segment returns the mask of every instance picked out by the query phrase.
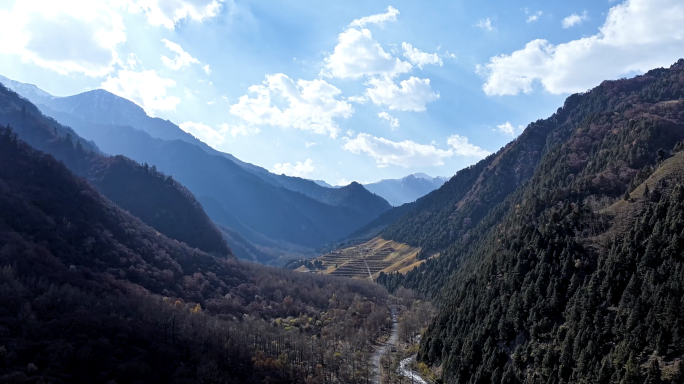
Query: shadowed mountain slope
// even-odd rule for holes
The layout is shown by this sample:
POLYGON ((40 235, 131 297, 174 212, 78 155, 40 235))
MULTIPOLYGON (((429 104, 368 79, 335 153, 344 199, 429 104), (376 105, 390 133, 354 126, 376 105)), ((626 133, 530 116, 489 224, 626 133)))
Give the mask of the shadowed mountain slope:
MULTIPOLYGON (((308 275, 236 262, 233 257, 215 257, 164 236, 101 195, 95 187, 69 171, 63 163, 23 143, 11 129, 0 127, 0 382, 102 383, 290 383, 325 379, 336 373, 314 367, 325 367, 341 352, 339 339, 354 343, 362 362, 369 353, 362 348, 380 335, 388 313, 385 306, 387 292, 377 285, 345 279, 308 275), (353 340, 344 334, 338 324, 352 324, 361 333, 368 334, 367 339, 353 340), (289 364, 274 364, 283 353, 304 362, 291 369, 289 364), (289 331, 290 317, 304 320, 299 331, 289 331), (331 335, 332 343, 316 335, 331 335)), ((337 365, 335 369, 349 371, 353 368, 337 365)))
POLYGON ((108 157, 99 154, 99 149, 87 141, 82 139, 72 130, 43 115, 35 106, 15 93, 0 86, 0 124, 9 124, 22 140, 41 150, 51 154, 63 162, 76 174, 86 178, 105 195, 162 233, 170 237, 215 254, 230 255, 230 250, 218 230, 205 213, 201 206, 187 189, 171 178, 159 172, 152 167, 144 166, 122 156, 108 157))
POLYGON ((448 184, 424 198, 418 207, 385 232, 393 236, 443 249, 443 254, 404 276, 395 274, 380 276, 378 280, 389 287, 406 286, 438 297, 443 307, 422 341, 419 359, 442 367, 444 382, 597 382, 616 383, 639 382, 682 382, 684 367, 679 361, 684 354, 684 325, 677 319, 681 316, 684 216, 682 209, 683 180, 681 171, 684 125, 684 59, 667 69, 655 69, 635 78, 604 82, 590 92, 570 96, 554 116, 531 124, 521 136, 498 153, 459 173, 448 184), (463 193, 446 194, 447 189, 459 187, 463 193), (497 179, 501 181, 503 194, 495 189, 497 179), (436 231, 441 225, 447 233, 436 231))

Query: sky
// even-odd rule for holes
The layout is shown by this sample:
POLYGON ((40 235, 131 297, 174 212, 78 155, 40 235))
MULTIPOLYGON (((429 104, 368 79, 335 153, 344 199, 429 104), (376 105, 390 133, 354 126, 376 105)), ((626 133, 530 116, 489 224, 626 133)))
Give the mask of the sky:
POLYGON ((367 183, 422 172, 434 176, 448 176, 496 151, 519 135, 528 123, 551 116, 570 94, 589 90, 604 80, 635 76, 655 67, 668 67, 684 55, 684 0, 471 1, 461 0, 421 2, 413 1, 195 0, 1 0, 0 5, 0 75, 35 85, 58 97, 101 88, 138 103, 148 114, 170 120, 215 148, 272 171, 342 185, 354 181, 367 183))

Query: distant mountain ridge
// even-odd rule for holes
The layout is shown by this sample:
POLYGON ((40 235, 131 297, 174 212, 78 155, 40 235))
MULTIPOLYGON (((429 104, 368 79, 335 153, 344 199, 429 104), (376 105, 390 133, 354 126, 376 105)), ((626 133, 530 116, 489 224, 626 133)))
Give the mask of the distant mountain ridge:
MULTIPOLYGON (((273 174, 262 168, 241 161, 230 155, 215 150, 169 121, 147 116, 143 109, 134 103, 103 90, 95 90, 68 97, 51 97, 34 86, 10 81, 10 86, 18 90, 32 90, 27 97, 35 100, 44 113, 73 128, 82 136, 100 143, 104 153, 122 154, 142 163, 155 164, 160 171, 172 175, 190 189, 202 201, 210 202, 207 212, 215 222, 238 231, 239 236, 257 244, 292 244, 286 248, 302 246, 313 248, 341 239, 392 207, 382 197, 372 194, 358 183, 342 188, 328 188, 306 179, 273 174)), ((257 257, 263 262, 264 253, 257 257)), ((252 248, 247 245, 238 248, 252 248)))
POLYGON ((432 177, 423 173, 415 173, 400 179, 386 179, 373 183, 363 184, 368 190, 386 199, 391 205, 396 207, 404 204, 413 202, 442 186, 449 179, 445 177, 432 177))

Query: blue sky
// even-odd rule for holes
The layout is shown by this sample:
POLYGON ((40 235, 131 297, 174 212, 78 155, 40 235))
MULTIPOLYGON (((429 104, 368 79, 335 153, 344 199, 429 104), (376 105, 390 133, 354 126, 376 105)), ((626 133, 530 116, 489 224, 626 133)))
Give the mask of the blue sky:
POLYGON ((684 55, 684 3, 680 0, 583 1, 384 1, 346 1, 342 2, 227 0, 19 0, 0 2, 0 74, 19 81, 35 84, 54 95, 65 96, 101 87, 137 102, 149 113, 170 120, 216 148, 276 172, 343 184, 353 180, 368 182, 419 172, 446 177, 490 154, 515 138, 529 122, 550 116, 570 93, 585 91, 603 80, 632 76, 657 66, 668 66, 684 55))

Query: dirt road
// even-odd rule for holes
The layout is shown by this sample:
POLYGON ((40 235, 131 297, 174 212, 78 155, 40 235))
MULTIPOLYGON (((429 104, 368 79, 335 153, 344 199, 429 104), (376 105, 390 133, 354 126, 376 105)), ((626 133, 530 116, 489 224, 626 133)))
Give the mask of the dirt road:
POLYGON ((381 375, 382 369, 380 361, 381 357, 390 350, 391 347, 395 346, 398 340, 398 326, 396 316, 396 308, 392 306, 391 310, 392 320, 392 328, 390 336, 386 342, 380 347, 376 351, 371 358, 371 363, 374 368, 373 383, 377 384, 381 384, 381 375))

